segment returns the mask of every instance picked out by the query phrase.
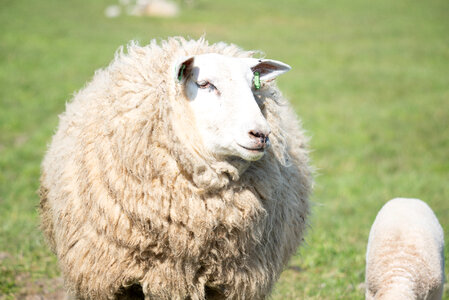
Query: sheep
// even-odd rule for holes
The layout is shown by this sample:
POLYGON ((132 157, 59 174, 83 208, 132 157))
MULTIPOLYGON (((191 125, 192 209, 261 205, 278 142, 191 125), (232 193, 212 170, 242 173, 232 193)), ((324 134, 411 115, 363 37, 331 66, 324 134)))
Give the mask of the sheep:
POLYGON ((396 198, 386 203, 379 212, 370 231, 366 257, 366 299, 430 299, 434 300, 442 298, 444 279, 444 236, 442 228, 430 207, 424 202, 418 199, 396 198))
POLYGON ((56 254, 68 293, 76 299, 211 299, 263 299, 267 297, 281 272, 304 238, 309 212, 309 196, 312 190, 313 172, 309 161, 307 139, 294 112, 273 81, 279 75, 288 71, 291 67, 279 61, 253 58, 256 52, 243 50, 232 44, 221 43, 210 44, 203 38, 195 40, 174 37, 160 42, 154 41, 143 47, 132 41, 126 51, 120 48, 110 66, 96 72, 94 78, 67 105, 42 163, 40 191, 40 210, 42 229, 52 250, 56 254))

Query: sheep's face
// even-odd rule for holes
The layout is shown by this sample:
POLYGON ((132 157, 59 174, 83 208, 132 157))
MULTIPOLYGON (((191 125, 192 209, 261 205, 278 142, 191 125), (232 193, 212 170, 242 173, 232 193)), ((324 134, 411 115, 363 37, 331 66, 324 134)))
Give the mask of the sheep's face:
POLYGON ((228 57, 217 54, 204 54, 181 59, 175 70, 176 80, 184 86, 184 90, 195 118, 195 122, 204 146, 212 154, 219 157, 237 156, 248 161, 254 161, 260 159, 269 145, 270 128, 255 98, 254 92, 265 82, 271 80, 290 69, 288 65, 277 61, 262 59, 228 57))

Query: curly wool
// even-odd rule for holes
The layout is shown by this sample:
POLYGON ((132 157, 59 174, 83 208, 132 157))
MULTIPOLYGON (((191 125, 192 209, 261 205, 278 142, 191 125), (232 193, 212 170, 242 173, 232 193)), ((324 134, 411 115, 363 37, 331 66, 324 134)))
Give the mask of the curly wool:
POLYGON ((217 53, 234 57, 250 57, 255 54, 224 43, 210 44, 203 39, 189 41, 179 37, 141 47, 134 42, 129 45, 126 53, 121 49, 107 69, 97 71, 92 81, 67 104, 66 112, 61 115, 58 129, 43 161, 40 193, 42 228, 52 249, 56 253, 68 290, 79 299, 121 299, 128 288, 140 285, 147 299, 261 299, 266 297, 289 259, 303 239, 309 209, 308 200, 312 182, 305 137, 293 112, 273 83, 266 85, 255 95, 272 130, 270 137, 272 145, 262 159, 251 163, 236 159, 220 160, 204 150, 195 128, 193 116, 181 86, 173 78, 173 65, 179 57, 209 53, 217 53))
POLYGON ((386 203, 378 213, 370 231, 366 257, 366 300, 397 299, 405 299, 440 300, 442 296, 444 283, 444 232, 437 218, 430 207, 424 202, 418 199, 402 198, 395 198, 386 203))

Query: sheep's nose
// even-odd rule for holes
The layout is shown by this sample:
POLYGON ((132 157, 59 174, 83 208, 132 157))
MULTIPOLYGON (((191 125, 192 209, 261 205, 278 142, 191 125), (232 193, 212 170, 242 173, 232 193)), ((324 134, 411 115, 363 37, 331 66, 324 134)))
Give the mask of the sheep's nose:
POLYGON ((265 148, 269 143, 269 139, 268 134, 269 136, 270 132, 264 132, 256 130, 251 130, 249 133, 250 138, 256 143, 258 147, 263 148, 265 148))

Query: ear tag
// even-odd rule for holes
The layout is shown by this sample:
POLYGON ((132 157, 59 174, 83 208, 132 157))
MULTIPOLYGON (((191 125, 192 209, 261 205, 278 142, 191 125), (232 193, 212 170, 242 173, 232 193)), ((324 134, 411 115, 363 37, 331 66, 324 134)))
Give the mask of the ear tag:
POLYGON ((260 73, 256 71, 255 73, 254 71, 254 85, 257 90, 260 89, 261 85, 260 80, 260 73))
POLYGON ((182 76, 184 72, 184 70, 186 67, 186 66, 184 63, 181 67, 180 72, 179 70, 178 80, 180 81, 182 80, 182 76))

